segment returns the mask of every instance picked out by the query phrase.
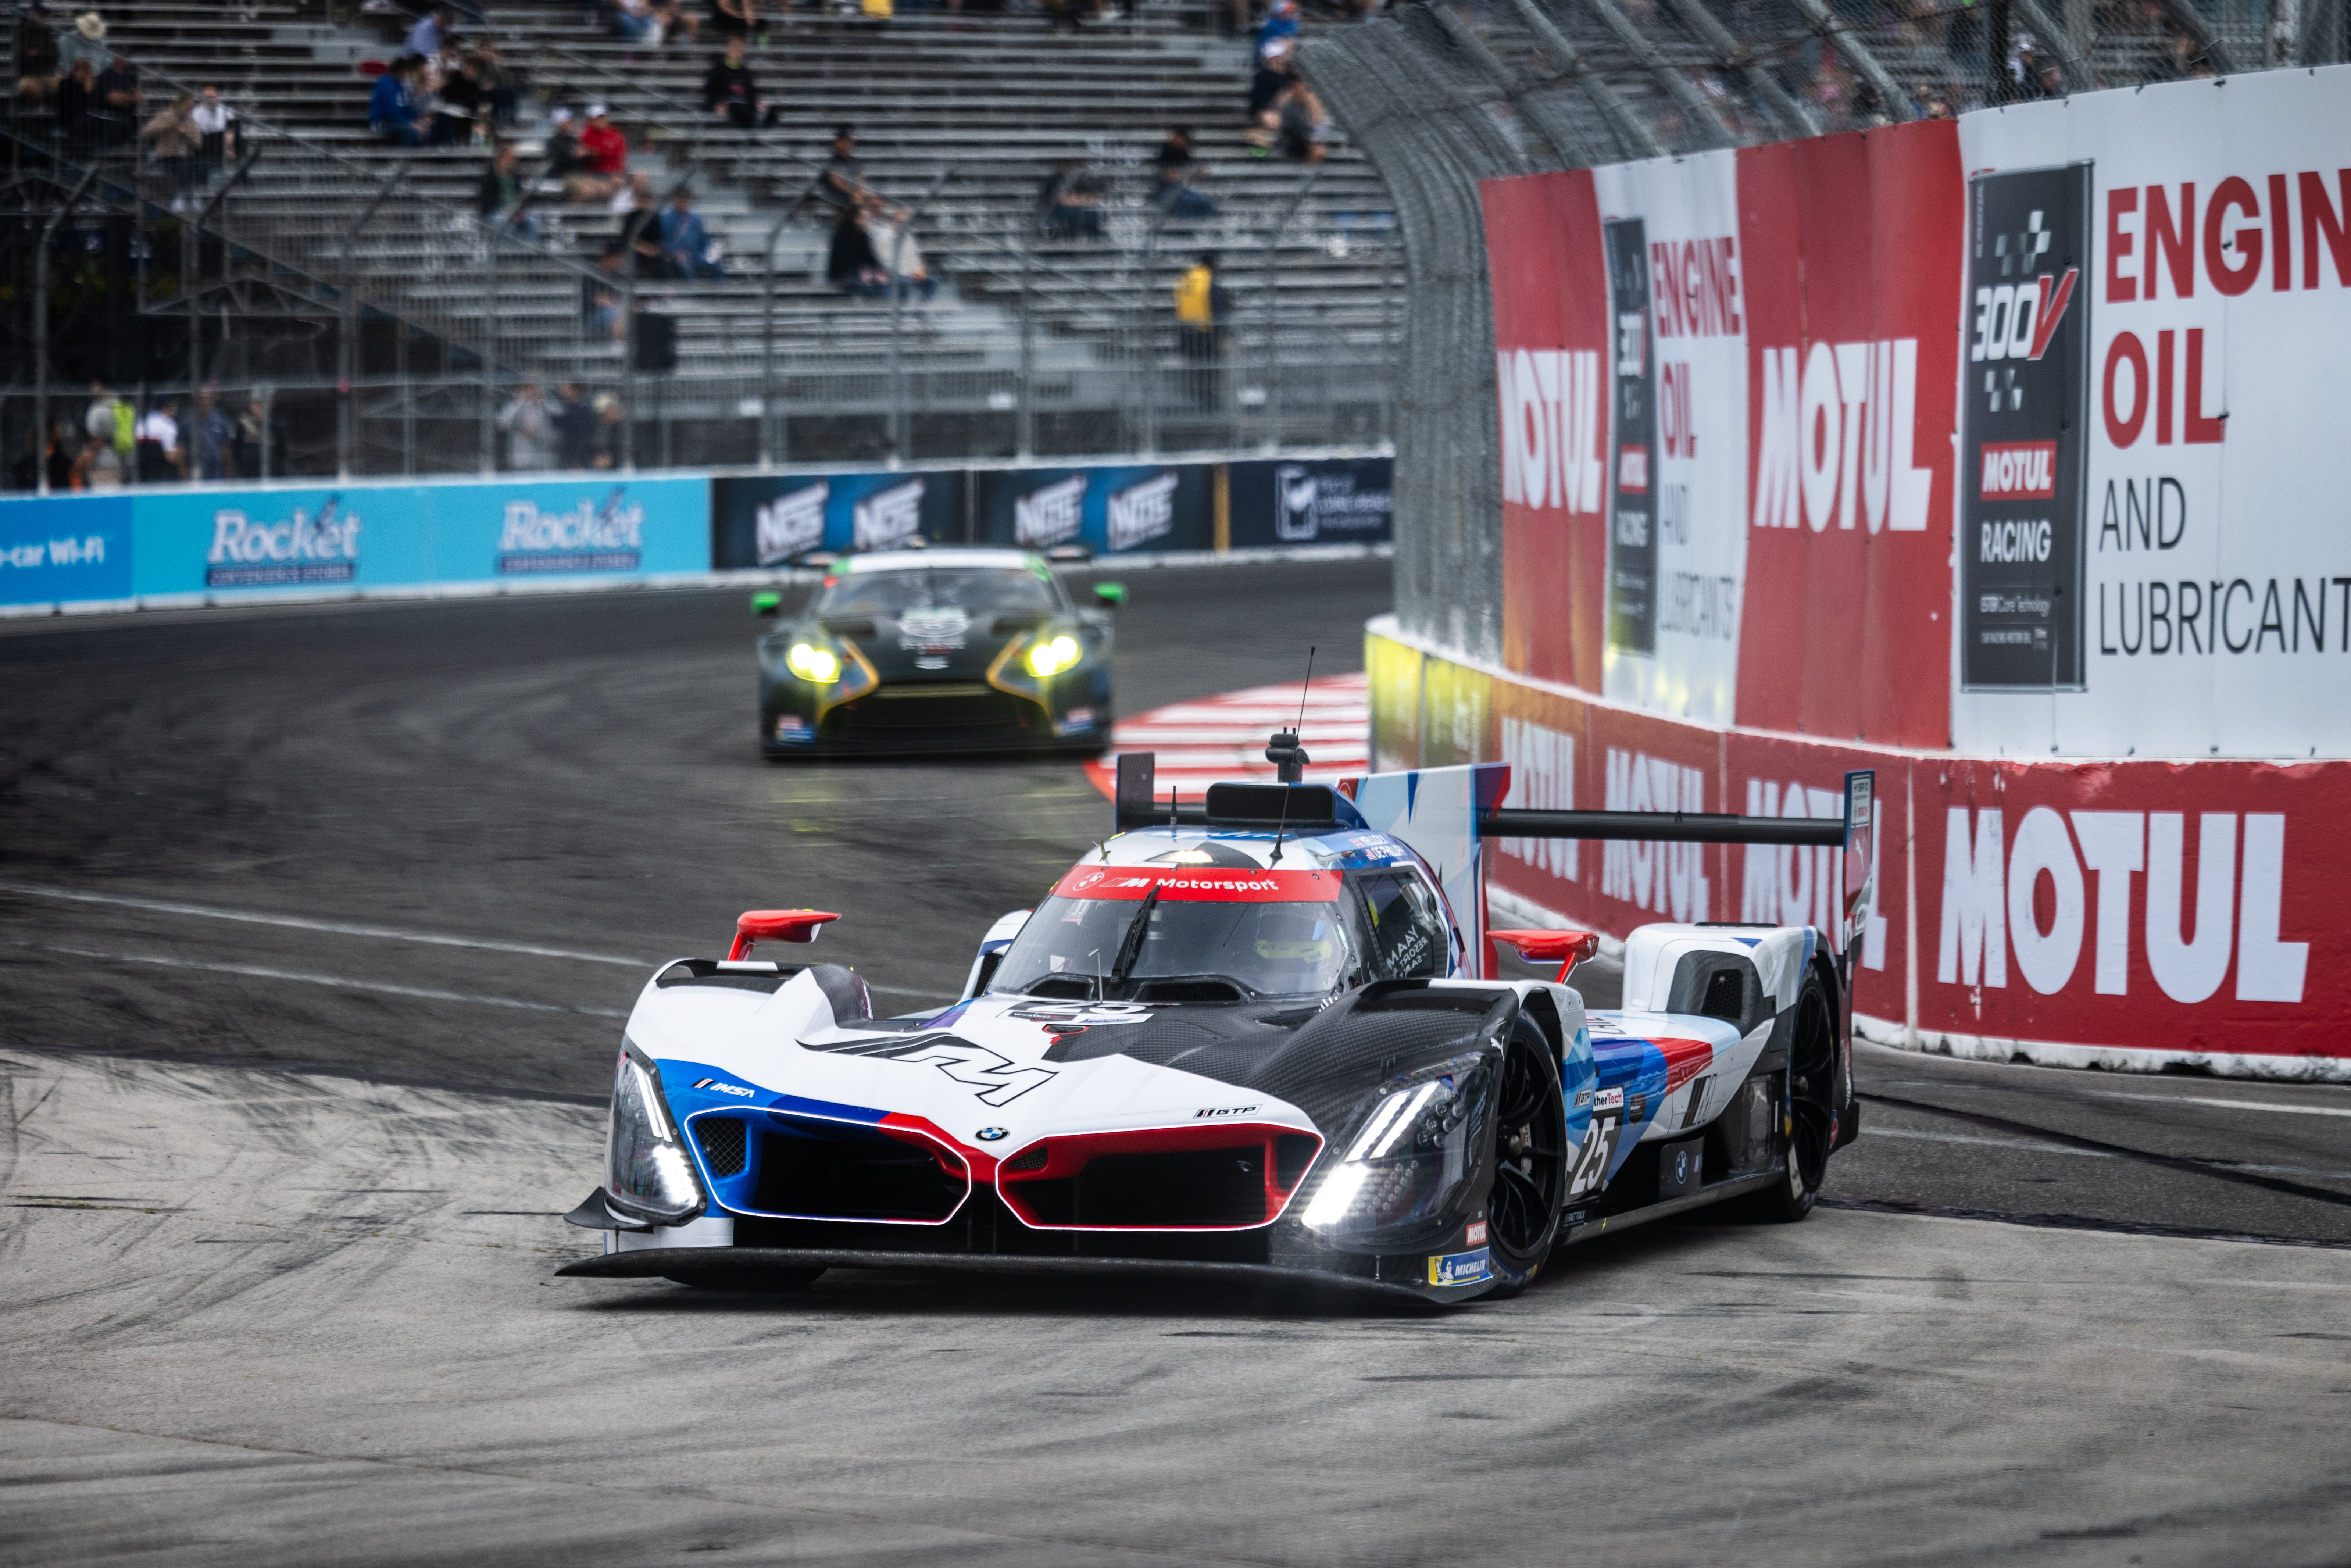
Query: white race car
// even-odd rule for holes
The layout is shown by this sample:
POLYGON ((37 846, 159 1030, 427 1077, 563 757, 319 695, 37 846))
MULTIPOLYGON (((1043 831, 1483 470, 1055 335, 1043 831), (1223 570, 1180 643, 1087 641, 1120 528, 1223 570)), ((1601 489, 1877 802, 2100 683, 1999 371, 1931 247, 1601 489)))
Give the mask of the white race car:
POLYGON ((1495 811, 1508 772, 1492 766, 1368 776, 1342 786, 1221 784, 1188 814, 1151 800, 1148 758, 1122 758, 1121 832, 1078 860, 1036 906, 1004 916, 981 943, 961 1000, 936 1013, 877 1019, 856 972, 752 956, 758 943, 812 941, 831 911, 744 914, 727 958, 680 958, 652 977, 631 1014, 615 1066, 606 1179, 569 1218, 605 1234, 605 1251, 559 1272, 755 1288, 799 1285, 834 1267, 909 1267, 1308 1277, 1450 1302, 1522 1288, 1559 1246, 1702 1205, 1741 1199, 1757 1218, 1792 1220, 1809 1212, 1831 1153, 1858 1131, 1848 1054, 1849 973, 1813 928, 1652 924, 1626 939, 1622 1009, 1589 1012, 1566 971, 1598 945, 1588 932, 1485 930, 1481 841, 1486 833, 1827 842, 1845 848, 1848 933, 1868 915, 1869 774, 1852 776, 1845 823, 1495 811), (1558 981, 1495 979, 1489 940, 1562 966, 1558 981))

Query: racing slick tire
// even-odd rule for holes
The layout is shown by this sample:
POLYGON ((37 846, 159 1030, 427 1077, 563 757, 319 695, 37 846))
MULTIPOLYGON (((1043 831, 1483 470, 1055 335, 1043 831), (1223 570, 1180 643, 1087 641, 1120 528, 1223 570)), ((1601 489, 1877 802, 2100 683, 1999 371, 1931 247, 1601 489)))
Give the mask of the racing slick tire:
POLYGON ((1489 1298, 1510 1297, 1526 1288, 1547 1260, 1555 1238, 1569 1174, 1565 1112, 1558 1063, 1550 1045, 1535 1024, 1520 1017, 1507 1036, 1495 1127, 1495 1181, 1487 1205, 1489 1268, 1499 1283, 1489 1298))
POLYGON ((664 1277, 671 1281, 695 1289, 716 1291, 768 1293, 796 1291, 809 1286, 827 1271, 823 1267, 815 1268, 672 1274, 664 1277))
POLYGON ((1837 1046, 1834 1013, 1826 984, 1817 972, 1808 970, 1800 989, 1792 1018, 1782 1124, 1784 1132, 1783 1180, 1768 1190, 1747 1200, 1747 1218, 1770 1224, 1802 1221, 1813 1208, 1830 1155, 1837 1046))

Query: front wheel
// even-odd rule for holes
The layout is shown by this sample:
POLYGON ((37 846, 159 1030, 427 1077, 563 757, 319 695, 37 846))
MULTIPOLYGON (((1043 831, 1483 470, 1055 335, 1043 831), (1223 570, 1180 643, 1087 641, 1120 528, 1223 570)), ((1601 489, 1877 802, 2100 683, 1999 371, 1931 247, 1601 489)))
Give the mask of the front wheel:
POLYGON ((1531 1021, 1516 1020, 1506 1040, 1495 1134, 1495 1178, 1488 1207, 1488 1242, 1490 1269, 1499 1284, 1494 1295, 1511 1295, 1523 1289, 1546 1260, 1555 1237, 1567 1176, 1565 1110, 1557 1064, 1547 1040, 1531 1021))

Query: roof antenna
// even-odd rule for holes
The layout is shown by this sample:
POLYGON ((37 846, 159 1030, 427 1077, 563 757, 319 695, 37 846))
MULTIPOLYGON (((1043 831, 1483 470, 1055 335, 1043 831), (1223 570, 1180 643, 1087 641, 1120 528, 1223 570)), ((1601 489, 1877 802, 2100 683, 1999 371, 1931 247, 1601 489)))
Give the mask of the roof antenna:
POLYGON ((1274 732, 1265 751, 1266 758, 1276 765, 1278 781, 1284 787, 1281 809, 1278 815, 1277 831, 1269 864, 1279 864, 1290 787, 1301 783, 1303 767, 1311 759, 1300 743, 1303 715, 1311 689, 1311 669, 1317 648, 1310 644, 1309 657, 1297 725, 1287 730, 1274 732))
POLYGON ((1170 807, 1170 827, 1172 831, 1180 825, 1180 812, 1178 800, 1178 789, 1171 784, 1170 807))

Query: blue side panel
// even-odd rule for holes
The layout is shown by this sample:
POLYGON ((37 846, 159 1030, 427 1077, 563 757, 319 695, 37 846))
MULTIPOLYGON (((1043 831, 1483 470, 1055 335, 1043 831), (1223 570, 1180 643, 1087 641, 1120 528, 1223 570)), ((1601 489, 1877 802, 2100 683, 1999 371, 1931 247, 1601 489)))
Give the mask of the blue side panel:
POLYGON ((699 1063, 675 1060, 659 1061, 664 1091, 674 1113, 682 1120, 718 1105, 747 1110, 763 1109, 833 1120, 878 1125, 890 1114, 886 1111, 778 1093, 745 1082, 727 1071, 699 1063), (749 1094, 727 1092, 727 1088, 754 1091, 749 1094))
POLYGON ((1654 1120, 1665 1098, 1667 1077, 1667 1060, 1656 1045, 1646 1040, 1614 1032, 1606 1022, 1594 1020, 1591 1040, 1597 1071, 1596 1098, 1606 1099, 1622 1094, 1623 1128, 1613 1151, 1606 1176, 1612 1180, 1654 1120))
POLYGON ((1579 1029, 1564 1054, 1562 1071, 1562 1084, 1566 1111, 1566 1135, 1569 1147, 1580 1148, 1584 1142, 1591 1123, 1597 1083, 1597 1070, 1589 1028, 1579 1029))

